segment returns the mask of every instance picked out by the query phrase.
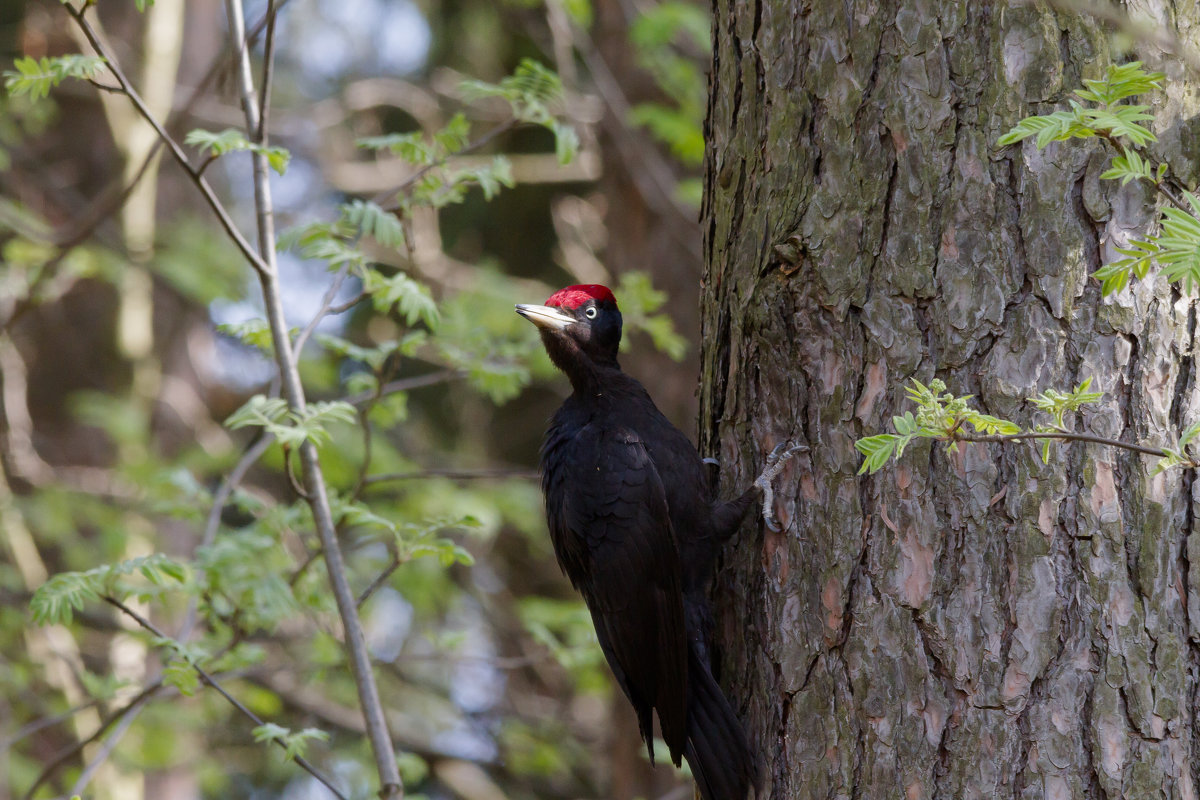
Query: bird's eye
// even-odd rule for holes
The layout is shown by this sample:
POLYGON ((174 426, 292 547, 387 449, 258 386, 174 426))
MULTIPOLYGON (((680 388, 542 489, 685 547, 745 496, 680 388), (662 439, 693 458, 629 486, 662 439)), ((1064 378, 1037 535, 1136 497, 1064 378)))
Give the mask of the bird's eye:
POLYGON ((585 316, 589 319, 594 319, 597 315, 598 311, 597 311, 596 307, 590 307, 585 310, 585 316))

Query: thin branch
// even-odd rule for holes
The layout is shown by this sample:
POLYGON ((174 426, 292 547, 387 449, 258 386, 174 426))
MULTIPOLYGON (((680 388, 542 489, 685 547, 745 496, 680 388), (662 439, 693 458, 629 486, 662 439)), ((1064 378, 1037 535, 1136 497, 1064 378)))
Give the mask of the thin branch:
MULTIPOLYGON (((71 221, 69 231, 53 234, 52 241, 59 252, 39 270, 34 282, 28 289, 25 297, 16 303, 2 325, 3 330, 8 331, 16 321, 37 304, 33 297, 38 287, 52 277, 63 260, 75 247, 91 236, 102 223, 122 207, 147 173, 165 140, 157 139, 144 158, 137 172, 127 185, 122 186, 119 181, 111 184, 84 212, 71 221)), ((169 131, 177 127, 180 120, 189 116, 197 101, 209 87, 223 65, 227 54, 222 53, 214 59, 202 79, 194 86, 191 94, 177 113, 173 112, 164 127, 169 131)), ((255 43, 270 19, 265 13, 249 31, 247 38, 251 46, 255 43)), ((269 11, 277 15, 291 0, 278 0, 269 11)), ((201 176, 214 157, 210 157, 196 170, 201 176)))
MULTIPOLYGON (((210 674, 186 655, 181 655, 203 683, 212 688, 244 716, 254 722, 257 728, 263 726, 266 722, 232 695, 210 674)), ((130 617, 141 627, 161 640, 170 640, 167 636, 151 622, 121 601, 106 594, 102 599, 130 617)), ((303 757, 297 755, 293 757, 294 762, 323 784, 341 800, 349 800, 332 782, 329 778, 303 757)), ((272 737, 272 741, 286 750, 288 745, 279 737, 272 737)))
MULTIPOLYGON (((211 545, 215 539, 224 507, 248 471, 261 457, 273 442, 275 437, 264 430, 255 442, 248 447, 233 469, 223 480, 214 496, 206 521, 199 547, 206 547, 211 545)), ((189 601, 184 621, 179 634, 179 640, 185 642, 189 639, 197 620, 199 597, 193 596, 189 601)))
MULTIPOLYGON (((380 397, 392 394, 444 383, 464 378, 467 374, 460 370, 450 369, 387 382, 377 389, 380 397)), ((344 398, 348 402, 354 405, 360 405, 371 401, 375 396, 375 391, 367 391, 344 398)))
POLYGON ((355 297, 342 304, 330 307, 327 312, 327 316, 337 315, 345 312, 357 305, 370 296, 368 292, 362 292, 355 297))
POLYGON ((199 190, 226 232, 257 272, 263 274, 269 269, 238 229, 206 180, 193 169, 181 147, 163 127, 146 106, 119 66, 114 55, 108 51, 85 16, 88 4, 77 9, 69 4, 64 4, 67 11, 80 27, 98 55, 106 59, 107 66, 140 115, 149 123, 199 190))
POLYGON ((35 793, 57 770, 84 750, 88 746, 102 737, 110 728, 124 717, 139 708, 143 702, 163 687, 162 680, 158 679, 147 686, 126 704, 109 714, 91 735, 65 748, 53 757, 46 765, 24 795, 22 800, 32 800, 35 793))
POLYGON ((502 468, 486 469, 455 469, 433 468, 429 469, 405 472, 384 473, 368 476, 365 483, 369 485, 386 482, 440 478, 446 478, 456 480, 517 479, 534 480, 539 478, 539 472, 532 470, 506 469, 502 468))
POLYGON ((1166 458, 1170 455, 1165 449, 1149 447, 1085 433, 1063 432, 1025 432, 1016 434, 972 435, 956 433, 953 437, 942 440, 961 442, 1003 442, 1053 439, 1101 444, 1119 448, 1146 455, 1166 458))
MULTIPOLYGON (((20 727, 10 737, 0 740, 0 752, 8 751, 18 742, 44 729, 58 725, 70 719, 77 714, 95 707, 100 704, 100 700, 93 699, 60 713, 36 719, 20 727)), ((28 601, 28 595, 21 601, 24 606, 28 601)))
POLYGON ((70 797, 81 796, 97 770, 109 758, 124 735, 136 720, 141 708, 149 701, 149 696, 140 697, 129 711, 117 724, 108 735, 92 759, 84 768, 68 793, 70 797))
POLYGON ((324 295, 319 309, 304 329, 297 335, 293 348, 295 353, 301 353, 308 339, 326 316, 334 312, 332 304, 338 292, 349 274, 350 265, 347 261, 341 268, 334 278, 324 295))
POLYGON ((404 563, 394 543, 389 542, 388 548, 391 553, 391 558, 388 564, 384 569, 359 596, 356 602, 356 606, 360 608, 378 589, 382 587, 399 566, 404 563))
MULTIPOLYGON (((306 497, 323 550, 328 576, 344 631, 349 660, 367 733, 380 783, 380 800, 403 797, 403 786, 357 609, 347 576, 316 445, 306 439, 299 448, 306 497)), ((303 413, 306 407, 306 398, 283 309, 276 262, 273 210, 270 189, 269 165, 263 151, 252 153, 255 204, 260 252, 268 268, 258 272, 283 393, 291 410, 303 413)), ((242 0, 226 0, 230 40, 235 49, 236 75, 248 136, 254 133, 260 122, 248 50, 244 43, 244 14, 242 0)))
POLYGON ((275 55, 275 30, 277 15, 275 0, 268 0, 268 8, 266 14, 267 22, 262 82, 262 89, 260 97, 258 126, 255 135, 254 141, 263 145, 267 144, 268 134, 267 128, 269 115, 275 55))

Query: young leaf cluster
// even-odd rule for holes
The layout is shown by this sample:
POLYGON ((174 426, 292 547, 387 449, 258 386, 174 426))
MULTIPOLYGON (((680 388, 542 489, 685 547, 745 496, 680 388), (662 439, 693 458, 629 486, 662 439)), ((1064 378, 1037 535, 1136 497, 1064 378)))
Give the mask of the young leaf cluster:
POLYGON ((299 757, 304 757, 308 744, 312 741, 328 742, 329 734, 325 731, 311 727, 296 731, 274 723, 266 723, 256 727, 251 731, 255 742, 283 745, 285 753, 285 758, 290 760, 299 757))
POLYGON ((1174 193, 1166 189, 1169 169, 1167 163, 1157 162, 1145 152, 1145 146, 1157 139, 1142 123, 1153 118, 1146 112, 1150 106, 1122 103, 1125 99, 1163 88, 1164 73, 1145 71, 1139 61, 1109 67, 1103 80, 1084 80, 1085 88, 1076 91, 1077 98, 1096 105, 1087 108, 1074 100, 1070 101, 1071 110, 1025 118, 997 141, 1001 145, 1007 145, 1035 135, 1037 147, 1042 148, 1051 142, 1074 138, 1101 138, 1118 151, 1101 178, 1120 181, 1124 185, 1132 181, 1143 181, 1165 194, 1172 203, 1162 211, 1159 235, 1132 240, 1116 250, 1122 257, 1103 266, 1094 275, 1101 283, 1102 294, 1107 295, 1124 289, 1133 277, 1140 279, 1147 277, 1152 262, 1159 264, 1165 277, 1172 282, 1181 282, 1189 292, 1200 283, 1200 200, 1191 192, 1174 193))
POLYGON ((1075 91, 1078 98, 1097 105, 1085 106, 1075 100, 1069 100, 1071 110, 1027 117, 997 141, 1000 146, 1007 146, 1034 135, 1038 149, 1042 149, 1052 142, 1078 138, 1110 137, 1124 140, 1138 147, 1157 140, 1154 134, 1140 123, 1153 119, 1147 112, 1149 105, 1118 104, 1122 100, 1163 87, 1164 73, 1143 71, 1141 62, 1131 62, 1120 66, 1110 66, 1102 80, 1084 80, 1086 88, 1075 91))
POLYGON ((518 65, 512 74, 494 84, 473 80, 465 81, 460 84, 460 91, 468 102, 486 98, 499 98, 507 102, 515 119, 522 122, 540 125, 554 133, 557 157, 560 164, 567 164, 573 159, 579 148, 579 138, 574 128, 560 120, 555 111, 555 106, 562 103, 562 82, 557 74, 535 60, 524 58, 518 65))
POLYGON ((458 529, 474 529, 480 526, 479 520, 469 515, 451 519, 430 520, 422 523, 394 522, 374 512, 362 502, 339 499, 335 502, 335 514, 341 523, 347 526, 379 529, 390 533, 396 559, 401 563, 422 558, 434 558, 445 568, 457 563, 469 566, 474 564, 474 558, 468 550, 450 538, 441 535, 444 531, 458 529))
POLYGON ((231 128, 218 132, 214 132, 196 128, 186 135, 185 144, 196 146, 199 150, 207 152, 212 159, 231 152, 247 151, 264 155, 272 169, 282 176, 286 171, 291 155, 287 149, 277 146, 267 146, 249 141, 243 132, 236 129, 231 128))
POLYGON ((1200 421, 1188 426, 1182 433, 1174 447, 1164 448, 1165 456, 1159 460, 1155 467, 1154 475, 1175 467, 1194 468, 1200 466, 1200 455, 1194 453, 1190 448, 1200 434, 1200 421))
POLYGON ((35 591, 30 603, 30 609, 35 623, 43 625, 70 623, 75 611, 82 610, 86 603, 107 596, 120 599, 132 595, 144 598, 156 594, 158 590, 171 584, 184 585, 188 579, 188 571, 184 565, 162 554, 154 554, 124 561, 114 565, 104 565, 80 572, 64 572, 53 576, 35 591), (146 583, 133 583, 128 579, 139 574, 146 583))
POLYGON ((1090 391, 1090 377, 1067 393, 1049 389, 1030 400, 1037 408, 1050 414, 1054 423, 1053 427, 1040 426, 1030 433, 1011 421, 980 412, 970 406, 971 395, 957 396, 947 392, 943 381, 935 378, 928 387, 913 378, 905 389, 909 399, 917 405, 916 415, 909 411, 892 418, 895 434, 879 434, 859 439, 854 445, 865 458, 858 474, 874 474, 893 458, 899 458, 914 439, 931 439, 947 442, 952 450, 963 437, 964 427, 968 425, 977 433, 985 436, 1034 438, 1043 440, 1043 459, 1047 460, 1050 440, 1057 434, 1065 433, 1065 414, 1078 411, 1084 405, 1099 402, 1103 393, 1090 391), (1047 433, 1046 438, 1027 434, 1047 433))
POLYGON ((326 426, 333 422, 353 423, 356 419, 355 408, 345 401, 330 401, 309 403, 303 411, 290 409, 283 398, 272 398, 259 394, 254 396, 226 419, 225 425, 231 429, 247 427, 261 427, 276 438, 284 446, 297 447, 306 440, 318 445, 330 440, 330 434, 326 426))
POLYGON ((67 78, 92 79, 104 66, 106 62, 103 58, 78 54, 66 55, 36 59, 29 56, 18 58, 14 61, 15 70, 4 71, 5 88, 12 97, 27 95, 33 100, 47 97, 51 89, 67 78))

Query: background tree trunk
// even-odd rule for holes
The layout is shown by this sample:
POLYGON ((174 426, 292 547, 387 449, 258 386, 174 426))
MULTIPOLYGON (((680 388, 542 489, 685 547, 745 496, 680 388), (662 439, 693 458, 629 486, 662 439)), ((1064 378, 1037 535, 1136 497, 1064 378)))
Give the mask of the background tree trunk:
MULTIPOLYGON (((1023 115, 1048 112, 1112 60, 1109 34, 1090 19, 1036 5, 947 2, 820 3, 716 0, 706 209, 701 416, 701 447, 722 459, 726 489, 746 485, 775 441, 797 437, 812 448, 788 470, 776 504, 784 534, 744 532, 729 548, 717 583, 724 675, 765 764, 769 795, 776 798, 1196 797, 1200 774, 1197 682, 1200 671, 1200 537, 1193 533, 1193 475, 1176 471, 1155 476, 1147 459, 1099 446, 1058 447, 1044 467, 1034 446, 915 447, 872 479, 857 477, 856 437, 885 431, 891 416, 904 410, 903 383, 941 377, 955 394, 973 393, 986 411, 1030 424, 1036 414, 1024 399, 1048 387, 1067 389, 1090 375, 1107 396, 1097 410, 1076 421, 1105 436, 1168 444, 1198 415, 1193 364, 1195 302, 1152 279, 1103 302, 1091 273, 1152 216, 1144 193, 1097 180, 1107 160, 1099 148, 1071 141, 1037 153, 1031 143, 1000 150, 995 140, 1023 115)), ((1177 143, 1193 139, 1194 78, 1148 51, 1135 54, 1169 73, 1167 100, 1157 110, 1164 154, 1194 186, 1195 169, 1177 143)), ((1161 8, 1154 18, 1189 42, 1195 31, 1161 8)))

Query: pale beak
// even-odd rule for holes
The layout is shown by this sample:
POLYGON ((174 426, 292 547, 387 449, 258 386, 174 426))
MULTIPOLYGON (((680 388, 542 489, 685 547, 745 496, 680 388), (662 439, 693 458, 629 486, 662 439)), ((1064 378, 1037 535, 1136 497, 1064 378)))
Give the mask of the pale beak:
POLYGON ((578 321, 575 317, 558 308, 540 305, 516 304, 515 309, 517 313, 538 327, 547 330, 561 330, 578 321))

